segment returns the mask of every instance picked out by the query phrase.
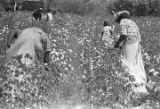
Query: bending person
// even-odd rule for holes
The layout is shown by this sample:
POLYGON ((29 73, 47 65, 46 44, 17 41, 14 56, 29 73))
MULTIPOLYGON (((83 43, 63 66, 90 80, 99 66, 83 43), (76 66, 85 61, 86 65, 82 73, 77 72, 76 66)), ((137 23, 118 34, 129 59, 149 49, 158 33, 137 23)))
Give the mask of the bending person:
MULTIPOLYGON (((48 63, 49 65, 49 56, 51 49, 51 47, 49 39, 45 33, 40 29, 35 27, 31 28, 27 28, 23 30, 22 30, 20 34, 18 34, 17 38, 13 44, 11 46, 6 52, 7 58, 9 59, 13 56, 22 55, 21 62, 26 65, 35 64, 36 61, 42 63, 48 63)), ((17 33, 16 34, 17 36, 17 33)))
POLYGON ((115 45, 114 46, 115 48, 119 48, 120 43, 123 42, 121 52, 121 57, 122 67, 128 72, 135 78, 133 91, 135 92, 133 93, 139 93, 148 94, 148 92, 146 88, 147 80, 145 71, 142 59, 141 51, 141 47, 140 42, 141 42, 141 38, 139 30, 139 28, 135 22, 133 20, 129 19, 130 15, 130 13, 129 12, 125 10, 126 11, 122 11, 115 14, 116 20, 116 22, 120 24, 120 30, 121 34, 119 39, 115 45))

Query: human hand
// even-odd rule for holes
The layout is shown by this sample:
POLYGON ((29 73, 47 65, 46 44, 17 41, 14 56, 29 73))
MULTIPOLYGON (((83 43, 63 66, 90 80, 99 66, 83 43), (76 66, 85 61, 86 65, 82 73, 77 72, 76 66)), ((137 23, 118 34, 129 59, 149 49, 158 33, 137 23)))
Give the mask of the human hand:
POLYGON ((114 47, 115 48, 119 48, 119 44, 115 44, 114 47))

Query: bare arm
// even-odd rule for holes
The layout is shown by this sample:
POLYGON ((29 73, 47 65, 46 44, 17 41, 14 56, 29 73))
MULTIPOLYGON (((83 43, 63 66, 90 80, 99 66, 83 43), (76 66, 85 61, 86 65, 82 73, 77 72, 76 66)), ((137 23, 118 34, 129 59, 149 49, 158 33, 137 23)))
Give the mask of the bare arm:
POLYGON ((50 56, 51 46, 49 38, 47 36, 45 43, 45 45, 44 52, 45 50, 44 55, 44 63, 47 63, 49 66, 50 62, 50 56))
POLYGON ((11 44, 15 42, 12 42, 18 38, 18 33, 19 35, 18 31, 14 30, 11 30, 11 34, 7 37, 7 48, 10 48, 11 44))
POLYGON ((101 34, 101 40, 104 33, 103 31, 101 34))
POLYGON ((49 66, 50 62, 50 51, 45 51, 44 58, 44 63, 47 63, 49 66))
POLYGON ((119 44, 124 40, 125 40, 126 36, 124 35, 120 35, 120 37, 114 46, 114 48, 119 48, 119 44))

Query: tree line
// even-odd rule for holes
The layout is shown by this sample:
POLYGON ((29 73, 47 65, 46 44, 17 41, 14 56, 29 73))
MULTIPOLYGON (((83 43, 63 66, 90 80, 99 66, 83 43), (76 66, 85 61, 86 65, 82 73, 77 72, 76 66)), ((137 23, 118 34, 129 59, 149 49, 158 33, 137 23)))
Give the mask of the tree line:
POLYGON ((102 0, 99 2, 97 2, 93 0, 42 0, 36 1, 18 0, 0 0, 0 3, 1 7, 4 7, 4 10, 15 10, 15 2, 17 7, 16 9, 22 10, 24 11, 25 9, 27 10, 31 9, 31 11, 41 7, 46 8, 51 8, 52 10, 56 10, 63 13, 71 13, 83 15, 89 15, 87 14, 98 15, 108 15, 112 10, 117 11, 126 10, 130 11, 133 16, 160 16, 160 1, 158 0, 102 0), (21 7, 28 7, 27 2, 32 2, 29 8, 23 8, 21 7), (23 3, 23 6, 22 5, 23 3))

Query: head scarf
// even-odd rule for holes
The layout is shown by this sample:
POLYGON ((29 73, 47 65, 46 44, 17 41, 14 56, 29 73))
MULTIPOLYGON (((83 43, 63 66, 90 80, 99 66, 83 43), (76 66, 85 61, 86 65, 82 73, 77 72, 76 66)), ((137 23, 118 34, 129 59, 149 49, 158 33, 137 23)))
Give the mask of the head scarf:
POLYGON ((129 18, 130 16, 130 12, 126 10, 122 10, 124 11, 120 11, 116 13, 114 13, 115 20, 116 19, 118 19, 122 14, 126 14, 129 18))

